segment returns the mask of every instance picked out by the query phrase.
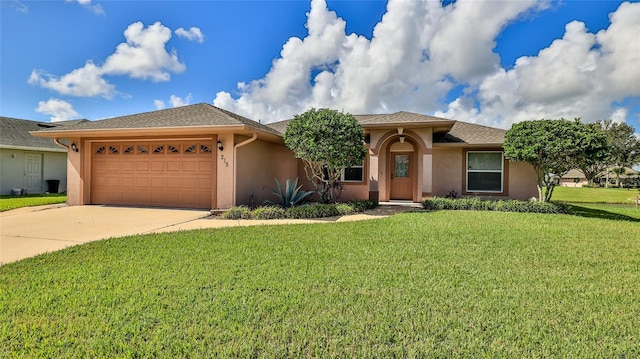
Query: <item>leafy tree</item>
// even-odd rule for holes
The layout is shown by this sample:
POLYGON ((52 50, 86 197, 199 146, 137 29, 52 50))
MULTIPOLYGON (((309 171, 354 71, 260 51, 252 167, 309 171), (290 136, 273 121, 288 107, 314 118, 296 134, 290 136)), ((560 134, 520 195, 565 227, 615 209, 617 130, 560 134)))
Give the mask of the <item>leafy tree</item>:
POLYGON ((539 201, 550 202, 556 184, 553 175, 561 177, 572 168, 579 167, 580 160, 587 158, 603 158, 606 154, 606 143, 602 132, 596 130, 594 126, 582 124, 578 118, 573 121, 544 119, 535 121, 526 121, 514 124, 505 136, 504 146, 505 156, 511 160, 528 162, 533 166, 536 173, 539 196, 539 201))
POLYGON ((303 160, 307 177, 314 186, 320 197, 320 202, 329 203, 339 196, 339 184, 342 171, 348 167, 361 164, 367 152, 364 146, 364 133, 361 126, 352 115, 328 109, 312 109, 302 114, 297 115, 289 122, 284 137, 285 145, 294 152, 295 157, 303 160))
POLYGON ((578 155, 576 159, 577 164, 576 167, 581 169, 589 184, 593 184, 597 178, 599 178, 607 166, 606 159, 608 159, 610 147, 603 129, 599 123, 593 123, 585 125, 584 131, 591 135, 586 137, 594 141, 593 145, 597 146, 601 150, 594 153, 588 151, 578 155))
POLYGON ((624 174, 624 168, 632 166, 640 162, 640 139, 634 133, 634 128, 625 123, 616 123, 609 119, 598 122, 605 133, 609 147, 609 155, 604 163, 607 167, 613 167, 612 171, 616 176, 616 185, 620 186, 620 174, 624 174))

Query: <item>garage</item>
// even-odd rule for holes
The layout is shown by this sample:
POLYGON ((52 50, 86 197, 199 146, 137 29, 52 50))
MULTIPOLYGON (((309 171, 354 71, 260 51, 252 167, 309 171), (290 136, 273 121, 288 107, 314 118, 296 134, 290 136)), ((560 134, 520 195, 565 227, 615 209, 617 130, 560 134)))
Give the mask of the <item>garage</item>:
POLYGON ((215 166, 212 140, 154 140, 152 141, 141 141, 119 142, 115 141, 93 142, 91 146, 91 184, 90 203, 95 204, 196 208, 211 209, 215 190, 215 166))

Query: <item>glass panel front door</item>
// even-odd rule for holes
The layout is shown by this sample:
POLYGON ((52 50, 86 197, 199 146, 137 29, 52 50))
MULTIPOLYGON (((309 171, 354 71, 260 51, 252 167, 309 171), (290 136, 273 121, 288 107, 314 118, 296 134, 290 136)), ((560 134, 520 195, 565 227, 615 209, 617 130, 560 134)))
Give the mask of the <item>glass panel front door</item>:
POLYGON ((395 155, 395 177, 400 178, 404 178, 409 177, 409 155, 395 155))

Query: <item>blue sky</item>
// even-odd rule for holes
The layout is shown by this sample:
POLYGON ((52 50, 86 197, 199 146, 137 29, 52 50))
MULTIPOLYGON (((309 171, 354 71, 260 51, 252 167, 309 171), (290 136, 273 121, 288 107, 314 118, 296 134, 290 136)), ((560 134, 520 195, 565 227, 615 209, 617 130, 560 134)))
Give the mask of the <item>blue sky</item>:
POLYGON ((588 122, 610 118, 640 127, 640 3, 615 1, 490 1, 424 2, 417 0, 365 1, 307 1, 24 1, 0 0, 0 115, 43 121, 82 118, 93 120, 200 102, 211 103, 255 120, 270 122, 288 118, 311 107, 329 107, 358 114, 405 110, 505 128, 524 119, 581 117, 588 122))

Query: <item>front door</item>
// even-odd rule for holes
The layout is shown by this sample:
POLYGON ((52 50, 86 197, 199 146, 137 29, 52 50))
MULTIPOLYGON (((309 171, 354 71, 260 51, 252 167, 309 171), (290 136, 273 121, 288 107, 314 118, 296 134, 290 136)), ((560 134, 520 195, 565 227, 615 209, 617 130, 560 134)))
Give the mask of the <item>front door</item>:
POLYGON ((411 160, 412 156, 411 153, 391 153, 392 160, 390 194, 390 199, 395 200, 413 200, 413 182, 412 178, 413 174, 412 162, 411 160))
POLYGON ((40 192, 42 189, 42 154, 40 153, 30 154, 32 153, 25 153, 24 176, 24 188, 30 193, 40 192))

